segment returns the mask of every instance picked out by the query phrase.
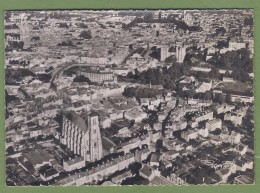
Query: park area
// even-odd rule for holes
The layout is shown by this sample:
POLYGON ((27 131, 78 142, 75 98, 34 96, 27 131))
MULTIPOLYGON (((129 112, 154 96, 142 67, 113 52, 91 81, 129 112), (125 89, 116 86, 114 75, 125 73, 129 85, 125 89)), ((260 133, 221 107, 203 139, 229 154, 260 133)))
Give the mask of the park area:
POLYGON ((251 84, 247 83, 240 82, 236 81, 237 82, 224 82, 218 85, 217 88, 220 88, 224 93, 229 94, 239 95, 248 96, 252 96, 253 94, 253 88, 251 84))

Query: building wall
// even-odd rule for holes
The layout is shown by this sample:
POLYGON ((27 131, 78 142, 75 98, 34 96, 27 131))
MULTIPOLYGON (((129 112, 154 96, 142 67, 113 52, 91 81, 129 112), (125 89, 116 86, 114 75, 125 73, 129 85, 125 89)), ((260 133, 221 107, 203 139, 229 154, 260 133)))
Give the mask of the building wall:
POLYGON ((165 60, 168 56, 168 47, 167 46, 163 46, 162 48, 161 46, 161 61, 165 61, 165 60))
POLYGON ((113 81, 115 80, 116 82, 116 78, 113 73, 114 72, 108 72, 104 73, 98 72, 78 72, 79 75, 82 75, 90 79, 91 82, 96 82, 101 83, 105 81, 113 81))
POLYGON ((105 163, 85 172, 82 172, 69 177, 69 180, 65 178, 63 182, 63 180, 56 182, 56 184, 61 185, 82 185, 95 182, 104 178, 112 174, 117 171, 121 170, 129 166, 129 164, 134 163, 136 160, 135 154, 128 154, 126 155, 118 158, 109 162, 105 163))
POLYGON ((90 133, 89 137, 90 141, 90 161, 96 161, 101 159, 102 157, 102 143, 101 136, 99 128, 99 123, 98 116, 88 116, 88 126, 90 129, 90 133))
POLYGON ((77 169, 79 169, 85 166, 85 160, 78 162, 74 164, 68 164, 67 162, 63 162, 63 167, 65 171, 71 171, 77 169))
POLYGON ((176 50, 176 56, 177 62, 182 63, 183 63, 186 53, 186 47, 177 47, 176 50))
POLYGON ((90 117, 89 115, 88 120, 88 130, 85 132, 80 128, 69 120, 64 116, 63 118, 62 137, 62 143, 66 145, 68 148, 76 154, 83 156, 85 161, 89 161, 91 162, 102 159, 102 143, 99 126, 98 116, 90 117))

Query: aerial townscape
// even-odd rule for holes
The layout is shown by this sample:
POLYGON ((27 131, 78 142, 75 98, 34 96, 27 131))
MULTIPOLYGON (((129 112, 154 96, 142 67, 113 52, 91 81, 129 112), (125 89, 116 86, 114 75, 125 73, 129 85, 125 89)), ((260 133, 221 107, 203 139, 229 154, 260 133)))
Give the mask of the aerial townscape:
POLYGON ((5 49, 5 124, 6 186, 73 186, 96 185, 107 186, 130 185, 249 184, 254 184, 254 66, 253 9, 213 9, 211 10, 142 10, 92 11, 88 10, 26 11, 5 11, 4 35, 5 49))

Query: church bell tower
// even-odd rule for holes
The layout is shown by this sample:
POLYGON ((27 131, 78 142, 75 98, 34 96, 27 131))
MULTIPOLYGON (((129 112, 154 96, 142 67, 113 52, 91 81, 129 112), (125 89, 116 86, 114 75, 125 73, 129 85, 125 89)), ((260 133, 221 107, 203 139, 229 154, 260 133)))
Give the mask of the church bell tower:
POLYGON ((88 127, 90 130, 89 136, 90 142, 89 140, 90 148, 90 161, 93 162, 101 159, 102 157, 102 144, 100 130, 99 124, 98 115, 97 113, 91 112, 88 116, 88 127))

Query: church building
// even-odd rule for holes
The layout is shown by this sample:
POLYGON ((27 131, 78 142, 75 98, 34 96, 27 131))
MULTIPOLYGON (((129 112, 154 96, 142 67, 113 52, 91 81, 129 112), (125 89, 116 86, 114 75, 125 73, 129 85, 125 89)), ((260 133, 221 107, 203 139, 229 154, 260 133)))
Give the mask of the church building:
POLYGON ((63 116, 63 120, 62 133, 61 142, 64 144, 72 151, 76 154, 81 155, 85 161, 94 162, 102 158, 102 141, 100 131, 99 123, 98 114, 94 112, 87 112, 81 115, 79 115, 74 112, 68 112, 63 116))

